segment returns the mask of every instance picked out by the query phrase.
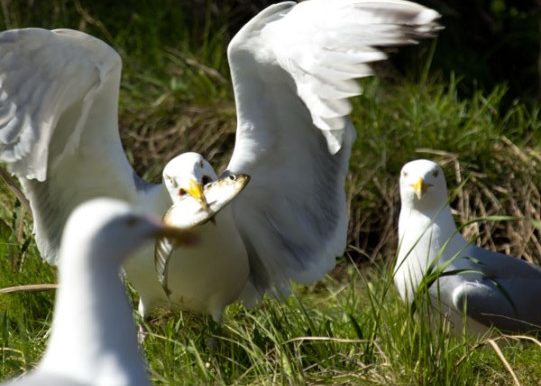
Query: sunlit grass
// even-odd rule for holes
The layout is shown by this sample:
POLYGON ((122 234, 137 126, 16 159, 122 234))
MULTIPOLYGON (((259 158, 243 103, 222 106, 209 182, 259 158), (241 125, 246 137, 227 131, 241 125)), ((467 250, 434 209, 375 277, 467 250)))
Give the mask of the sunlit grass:
MULTIPOLYGON (((148 334, 144 345, 154 384, 181 384, 411 384, 434 385, 510 384, 511 378, 487 341, 474 337, 454 337, 446 323, 429 323, 428 305, 418 302, 415 311, 401 302, 394 288, 388 267, 367 265, 357 268, 342 258, 334 275, 311 287, 296 287, 294 296, 282 303, 274 299, 268 299, 251 311, 239 305, 230 307, 225 315, 223 325, 218 325, 209 318, 179 313, 163 313, 146 323, 148 334)), ((38 361, 45 344, 47 331, 51 318, 53 292, 0 295, 0 347, 0 378, 5 378, 30 369, 38 361)), ((523 384, 531 384, 541 376, 541 370, 537 364, 541 358, 541 348, 530 342, 510 340, 501 345, 504 355, 523 384)), ((14 274, 8 264, 1 265, 2 277, 12 279, 16 277, 22 282, 54 282, 54 270, 43 264, 33 251, 27 258, 22 273, 14 274)))

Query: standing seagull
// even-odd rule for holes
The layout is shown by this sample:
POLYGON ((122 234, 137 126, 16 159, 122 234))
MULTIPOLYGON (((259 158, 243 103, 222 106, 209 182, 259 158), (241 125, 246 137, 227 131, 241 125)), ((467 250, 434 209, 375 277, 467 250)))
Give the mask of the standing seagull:
POLYGON ((65 386, 88 385, 145 386, 150 384, 144 359, 139 351, 135 326, 132 317, 132 312, 119 273, 122 262, 137 249, 153 240, 157 236, 167 235, 185 242, 191 241, 189 235, 163 226, 146 216, 137 214, 125 203, 116 200, 101 198, 85 203, 76 208, 67 221, 59 251, 59 289, 57 295, 51 334, 45 354, 35 370, 18 380, 5 384, 24 386, 65 386))
MULTIPOLYGON (((167 261, 169 299, 154 273, 153 250, 145 250, 125 265, 127 275, 140 296, 139 311, 146 316, 154 306, 161 305, 207 313, 219 320, 225 307, 240 298, 251 304, 265 293, 288 294, 291 279, 307 284, 317 280, 335 266, 335 257, 342 254, 346 245, 347 215, 345 181, 355 131, 349 120, 351 105, 348 98, 362 93, 356 79, 372 75, 370 63, 387 59, 383 49, 414 43, 419 39, 432 36, 438 28, 439 13, 414 3, 398 0, 312 0, 299 3, 285 2, 270 6, 257 15, 238 32, 227 49, 235 96, 238 122, 234 152, 225 173, 248 174, 252 179, 242 193, 212 221, 198 228, 202 242, 196 247, 165 251, 158 259, 167 261)), ((73 30, 23 29, 0 33, 0 157, 19 178, 32 207, 37 244, 42 256, 52 264, 56 260, 60 232, 70 210, 86 199, 104 195, 126 200, 142 210, 161 215, 178 199, 191 199, 207 208, 202 186, 216 179, 217 174, 201 154, 185 153, 171 160, 163 170, 163 185, 147 184, 135 175, 122 149, 117 126, 117 108, 121 63, 119 55, 102 41, 73 30)))
POLYGON ((505 332, 523 332, 541 329, 541 268, 519 259, 480 248, 466 241, 457 230, 449 205, 446 182, 441 168, 434 162, 427 160, 415 160, 403 166, 400 179, 401 210, 399 220, 399 250, 394 276, 395 284, 403 300, 411 302, 423 277, 431 270, 430 266, 439 267, 445 272, 454 274, 440 276, 428 289, 433 303, 450 319, 456 332, 462 332, 465 309, 468 330, 475 333, 483 333, 492 325, 505 332))

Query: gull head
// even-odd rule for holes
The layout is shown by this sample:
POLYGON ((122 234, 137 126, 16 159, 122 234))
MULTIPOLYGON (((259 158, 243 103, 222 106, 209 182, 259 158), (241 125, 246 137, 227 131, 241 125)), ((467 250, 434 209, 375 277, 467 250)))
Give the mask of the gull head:
POLYGON ((442 170, 439 165, 432 161, 423 159, 419 159, 407 163, 402 167, 400 175, 400 194, 403 209, 408 207, 419 209, 437 210, 442 208, 448 201, 448 193, 445 178, 442 170))
POLYGON ((92 256, 93 259, 112 260, 122 263, 124 259, 148 242, 152 242, 155 238, 164 236, 171 237, 185 244, 191 243, 194 236, 190 232, 163 225, 160 220, 149 215, 138 213, 125 202, 108 198, 98 198, 83 203, 74 210, 67 221, 62 238, 62 247, 66 250, 60 255, 68 255, 68 260, 73 259, 74 250, 87 250, 80 256, 92 256))
POLYGON ((213 168, 199 153, 189 152, 180 155, 169 161, 165 167, 163 173, 163 178, 164 182, 174 204, 186 198, 191 198, 199 203, 203 209, 208 211, 208 204, 204 194, 204 186, 216 180, 217 176, 213 168))

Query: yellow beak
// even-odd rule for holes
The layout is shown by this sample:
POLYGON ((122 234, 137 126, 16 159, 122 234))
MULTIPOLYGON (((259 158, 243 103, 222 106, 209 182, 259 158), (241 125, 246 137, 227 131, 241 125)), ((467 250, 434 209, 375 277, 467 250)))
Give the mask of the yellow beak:
POLYGON ((203 209, 207 212, 209 211, 209 207, 205 197, 202 185, 198 183, 195 179, 190 179, 189 186, 187 190, 187 193, 197 200, 200 204, 203 209))
POLYGON ((419 199, 420 200, 429 187, 433 185, 427 184, 421 176, 415 183, 410 185, 413 189, 414 192, 418 200, 419 199))

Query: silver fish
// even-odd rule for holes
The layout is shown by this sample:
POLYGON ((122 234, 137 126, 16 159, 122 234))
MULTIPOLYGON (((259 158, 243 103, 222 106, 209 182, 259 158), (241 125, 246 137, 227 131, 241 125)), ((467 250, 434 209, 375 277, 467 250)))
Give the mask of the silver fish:
POLYGON ((204 195, 208 204, 208 208, 202 207, 198 202, 194 201, 192 197, 188 196, 170 207, 165 214, 162 221, 167 225, 183 229, 189 229, 207 222, 212 219, 215 215, 235 198, 244 188, 248 183, 250 179, 249 175, 240 174, 238 175, 229 175, 207 184, 204 187, 204 195))

